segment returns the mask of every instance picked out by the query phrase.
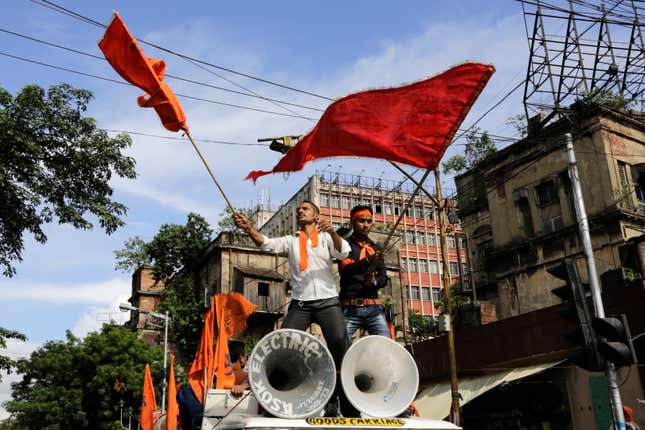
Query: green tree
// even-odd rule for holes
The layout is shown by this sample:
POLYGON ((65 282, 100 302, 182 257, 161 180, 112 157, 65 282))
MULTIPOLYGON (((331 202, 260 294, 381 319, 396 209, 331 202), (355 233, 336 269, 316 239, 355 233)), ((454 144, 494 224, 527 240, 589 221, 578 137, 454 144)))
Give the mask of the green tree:
MULTIPOLYGON (((457 282, 451 286, 451 292, 450 296, 452 316, 452 321, 456 329, 462 326, 462 316, 464 308, 471 303, 470 299, 462 294, 462 287, 460 283, 461 282, 457 282)), ((444 308, 444 304, 445 296, 443 296, 441 301, 435 303, 437 307, 444 308)))
MULTIPOLYGON (((239 232, 241 230, 236 227, 233 217, 232 213, 228 205, 220 214, 220 219, 218 223, 218 232, 227 231, 239 232)), ((237 208, 238 212, 244 215, 254 222, 258 222, 255 219, 255 215, 257 211, 257 208, 237 208)))
POLYGON ((91 214, 109 235, 124 223, 121 218, 127 211, 126 206, 111 199, 113 191, 109 183, 113 175, 131 179, 136 177, 134 159, 123 155, 122 151, 131 145, 130 136, 123 134, 110 138, 105 131, 96 128, 95 119, 83 116, 92 97, 91 92, 64 84, 50 87, 47 91, 36 85, 26 86, 14 97, 0 86, 0 263, 5 277, 15 275, 15 261, 21 261, 25 235, 30 233, 40 244, 47 241, 42 225, 56 220, 61 224, 69 224, 78 229, 91 229, 94 225, 87 217, 91 214))
POLYGON ((170 316, 170 328, 172 339, 183 357, 191 359, 197 350, 203 325, 203 315, 207 309, 204 300, 204 292, 191 275, 182 273, 172 279, 171 283, 162 290, 159 311, 163 312, 168 311, 170 316))
MULTIPOLYGON (((16 339, 21 341, 25 341, 27 339, 25 335, 16 331, 10 330, 0 327, 0 350, 6 349, 6 341, 9 339, 16 339)), ((3 371, 9 374, 16 365, 16 361, 11 359, 11 358, 0 354, 0 372, 3 371)), ((0 373, 0 382, 2 382, 2 373, 0 373)))
POLYGON ((408 318, 409 331, 414 342, 419 342, 432 337, 437 334, 437 326, 434 320, 430 321, 413 309, 409 309, 408 318))
POLYGON ((210 243, 212 231, 207 221, 200 215, 190 212, 187 217, 186 225, 172 224, 165 224, 160 227, 159 231, 149 243, 136 236, 127 240, 123 249, 115 251, 116 263, 115 269, 130 273, 143 265, 151 265, 155 279, 165 281, 183 268, 191 267, 205 247, 210 243))
POLYGON ((120 399, 137 411, 140 404, 145 364, 150 362, 153 379, 157 387, 161 387, 163 353, 160 347, 154 347, 137 338, 136 334, 120 326, 105 324, 99 332, 90 333, 85 339, 79 339, 68 331, 66 341, 49 341, 27 359, 18 360, 18 373, 22 375, 22 380, 12 384, 12 400, 5 403, 6 410, 13 414, 13 419, 2 428, 14 430, 41 429, 120 429, 120 399))
POLYGON ((194 213, 188 213, 186 225, 172 224, 164 224, 149 243, 136 236, 127 240, 123 249, 115 252, 116 260, 116 269, 130 273, 143 265, 151 265, 154 279, 165 282, 165 287, 162 291, 159 312, 169 311, 170 317, 170 330, 176 344, 184 357, 192 357, 198 345, 202 324, 202 318, 205 308, 204 293, 197 281, 193 269, 198 258, 211 240, 212 229, 203 217, 194 213))
POLYGON ((517 114, 506 119, 505 124, 513 127, 519 135, 522 138, 526 137, 528 133, 528 128, 526 116, 525 114, 517 114))
POLYGON ((464 155, 458 154, 453 156, 441 164, 445 174, 452 173, 458 174, 474 167, 482 161, 497 151, 494 141, 490 137, 487 131, 481 132, 480 128, 476 127, 467 134, 464 155))

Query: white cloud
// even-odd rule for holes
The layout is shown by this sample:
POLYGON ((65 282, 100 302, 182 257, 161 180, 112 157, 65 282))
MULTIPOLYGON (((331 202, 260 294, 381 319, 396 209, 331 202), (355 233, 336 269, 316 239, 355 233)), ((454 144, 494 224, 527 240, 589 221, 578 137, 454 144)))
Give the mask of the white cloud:
POLYGON ((48 302, 54 304, 105 305, 114 303, 115 298, 129 297, 131 288, 130 281, 125 278, 114 278, 109 280, 94 283, 70 284, 39 283, 17 280, 3 280, 0 290, 0 300, 6 301, 13 300, 48 302))
POLYGON ((129 293, 123 293, 117 296, 115 295, 109 305, 100 307, 93 306, 88 308, 79 319, 71 330, 75 336, 83 338, 90 332, 99 331, 104 323, 108 323, 113 322, 119 324, 125 323, 129 318, 131 312, 122 312, 118 310, 119 304, 126 302, 129 297, 129 293))

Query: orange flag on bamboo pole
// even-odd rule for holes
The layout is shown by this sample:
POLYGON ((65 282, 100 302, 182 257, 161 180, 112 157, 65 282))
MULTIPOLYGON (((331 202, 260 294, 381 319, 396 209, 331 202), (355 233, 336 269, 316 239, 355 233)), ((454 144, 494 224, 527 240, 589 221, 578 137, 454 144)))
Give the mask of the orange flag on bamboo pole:
POLYGON ((100 48, 106 59, 123 79, 145 91, 147 94, 136 99, 140 107, 153 107, 159 116, 164 127, 171 131, 188 130, 185 115, 174 93, 164 81, 165 67, 165 61, 147 57, 125 25, 119 14, 115 12, 112 20, 99 44, 100 48))
POLYGON ((167 407, 166 426, 166 430, 176 430, 179 413, 179 409, 176 397, 177 395, 177 391, 175 379, 174 366, 174 362, 175 358, 174 353, 171 357, 168 385, 168 402, 167 407))
POLYGON ((203 326, 199 347, 188 373, 189 382, 197 398, 203 403, 204 399, 204 394, 206 390, 204 381, 206 380, 208 385, 212 379, 213 371, 213 345, 214 331, 215 309, 215 297, 213 297, 210 308, 204 318, 204 328, 203 326))
POLYGON ((215 295, 218 327, 218 336, 214 358, 214 366, 216 370, 216 389, 228 389, 233 387, 235 378, 228 347, 228 341, 230 337, 235 335, 245 329, 246 325, 246 320, 254 311, 255 305, 251 303, 242 295, 237 293, 215 295))
POLYGON ((156 405, 155 394, 150 371, 150 365, 146 364, 144 375, 144 380, 142 398, 142 402, 140 418, 141 430, 153 430, 153 413, 156 409, 156 405))

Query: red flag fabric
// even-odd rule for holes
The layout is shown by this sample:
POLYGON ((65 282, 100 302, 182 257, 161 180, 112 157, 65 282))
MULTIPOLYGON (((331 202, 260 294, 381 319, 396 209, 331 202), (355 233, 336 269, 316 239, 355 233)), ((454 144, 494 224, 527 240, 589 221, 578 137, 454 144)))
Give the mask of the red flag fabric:
POLYGON ((214 358, 214 366, 216 370, 216 389, 228 389, 232 388, 235 382, 235 375, 231 361, 228 346, 228 341, 230 337, 235 335, 243 330, 246 326, 246 320, 254 311, 255 305, 251 303, 242 295, 237 293, 215 295, 218 329, 218 336, 214 358))
POLYGON ((167 411, 166 422, 166 430, 177 430, 177 425, 179 413, 179 409, 176 397, 177 395, 177 390, 176 386, 174 368, 174 364, 175 356, 171 354, 171 359, 169 375, 168 382, 168 399, 166 413, 167 411))
POLYGON ((324 112, 317 125, 292 148, 286 154, 271 171, 252 171, 246 178, 255 180, 266 174, 301 170, 308 161, 320 158, 342 156, 368 157, 396 161, 430 170, 436 167, 470 108, 495 70, 493 66, 475 63, 465 63, 431 78, 396 88, 370 90, 349 95, 334 102, 324 112))
POLYGON ((164 81, 165 65, 163 60, 146 57, 136 40, 128 30, 119 14, 115 12, 112 20, 99 44, 101 50, 107 60, 122 78, 145 91, 147 94, 138 98, 138 104, 142 107, 153 107, 158 114, 164 127, 171 131, 188 130, 184 113, 175 95, 170 88, 164 81))
POLYGON ((142 396, 142 402, 140 418, 140 425, 142 430, 153 430, 153 414, 156 409, 156 405, 155 394, 150 371, 150 365, 146 364, 144 375, 144 380, 142 396))
POLYGON ((200 344, 198 350, 189 370, 188 375, 189 382, 197 398, 203 403, 204 399, 205 387, 204 379, 209 385, 213 374, 213 344, 214 332, 213 332, 215 317, 215 297, 213 297, 209 311, 206 314, 204 320, 204 326, 202 330, 200 344))

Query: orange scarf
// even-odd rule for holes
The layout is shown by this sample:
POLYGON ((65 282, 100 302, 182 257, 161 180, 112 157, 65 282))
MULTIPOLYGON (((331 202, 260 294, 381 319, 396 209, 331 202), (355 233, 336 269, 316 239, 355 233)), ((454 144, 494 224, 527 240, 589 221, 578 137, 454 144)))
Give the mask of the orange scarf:
POLYGON ((365 259, 366 255, 372 255, 375 253, 374 249, 370 246, 369 242, 357 242, 358 246, 362 246, 362 248, 359 255, 359 260, 365 259))
MULTIPOLYGON (((299 235, 300 255, 300 270, 302 271, 308 268, 307 240, 309 237, 305 231, 300 231, 299 235)), ((310 237, 312 245, 312 249, 318 246, 318 233, 315 228, 311 233, 310 237)))

